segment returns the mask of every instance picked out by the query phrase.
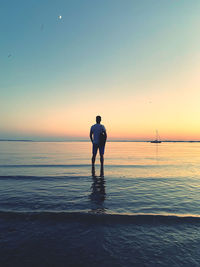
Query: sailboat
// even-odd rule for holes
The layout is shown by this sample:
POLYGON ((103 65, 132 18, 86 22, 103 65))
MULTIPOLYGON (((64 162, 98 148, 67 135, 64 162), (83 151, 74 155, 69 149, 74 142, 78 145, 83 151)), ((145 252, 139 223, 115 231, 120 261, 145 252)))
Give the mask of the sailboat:
POLYGON ((153 143, 161 143, 162 142, 159 137, 158 132, 156 129, 156 139, 150 142, 153 143))

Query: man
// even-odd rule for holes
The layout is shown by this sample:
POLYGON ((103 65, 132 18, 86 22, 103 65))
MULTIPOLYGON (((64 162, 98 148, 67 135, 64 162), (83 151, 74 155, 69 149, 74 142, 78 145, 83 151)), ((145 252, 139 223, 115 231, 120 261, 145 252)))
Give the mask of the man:
POLYGON ((90 137, 92 144, 93 142, 93 147, 92 154, 93 152, 92 161, 92 165, 94 169, 94 167, 96 156, 98 149, 99 149, 100 158, 101 166, 101 175, 103 175, 103 171, 104 155, 105 144, 107 137, 106 131, 105 127, 101 124, 100 125, 101 120, 101 116, 96 116, 96 124, 93 125, 90 130, 90 137))

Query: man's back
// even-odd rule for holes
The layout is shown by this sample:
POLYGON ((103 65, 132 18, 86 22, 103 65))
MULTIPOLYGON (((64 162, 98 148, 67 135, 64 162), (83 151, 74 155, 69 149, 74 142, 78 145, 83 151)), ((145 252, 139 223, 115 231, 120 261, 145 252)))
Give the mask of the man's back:
POLYGON ((93 143, 95 144, 99 144, 100 139, 100 135, 102 132, 106 132, 106 130, 104 126, 105 125, 99 124, 101 123, 97 123, 95 124, 91 127, 91 131, 93 135, 93 143))

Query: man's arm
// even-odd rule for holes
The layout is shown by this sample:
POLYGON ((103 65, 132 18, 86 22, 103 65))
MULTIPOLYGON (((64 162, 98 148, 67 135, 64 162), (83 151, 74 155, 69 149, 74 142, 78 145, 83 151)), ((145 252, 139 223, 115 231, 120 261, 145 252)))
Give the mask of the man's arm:
POLYGON ((91 128, 90 130, 90 137, 92 144, 93 142, 93 133, 91 128))
POLYGON ((107 135, 106 130, 104 125, 103 127, 103 133, 105 137, 105 142, 107 139, 107 135))
POLYGON ((103 131, 105 138, 105 142, 107 139, 107 135, 106 131, 103 131))

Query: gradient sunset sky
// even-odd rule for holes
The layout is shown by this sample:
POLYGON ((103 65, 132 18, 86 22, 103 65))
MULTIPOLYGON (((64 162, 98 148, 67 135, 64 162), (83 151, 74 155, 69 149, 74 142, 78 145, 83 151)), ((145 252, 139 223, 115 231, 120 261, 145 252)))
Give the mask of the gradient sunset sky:
POLYGON ((47 0, 6 0, 2 0, 0 8, 0 28, 1 32, 0 55, 0 138, 47 140, 84 139, 88 138, 90 126, 95 123, 96 115, 102 115, 102 122, 107 130, 109 139, 123 139, 146 140, 154 139, 156 128, 163 140, 200 140, 200 0, 59 0, 55 1, 47 0))

